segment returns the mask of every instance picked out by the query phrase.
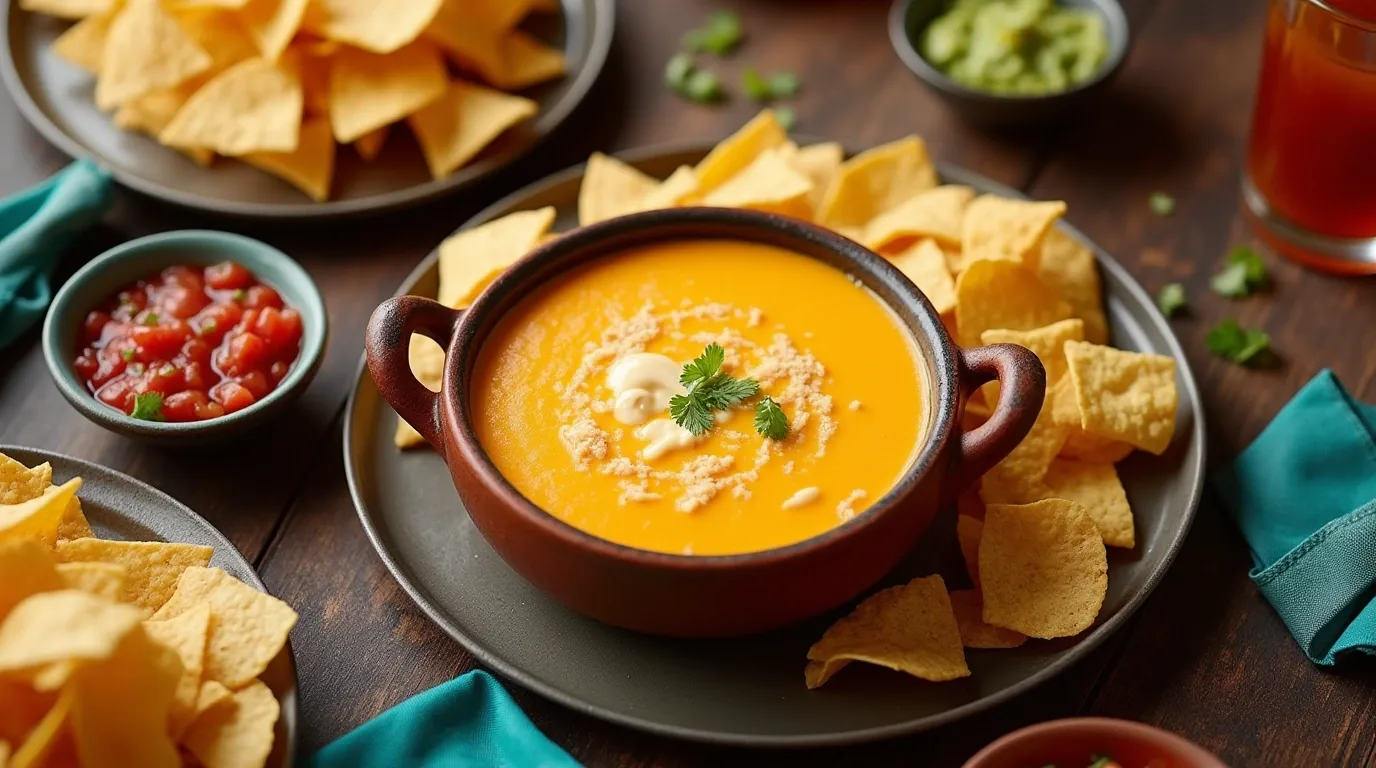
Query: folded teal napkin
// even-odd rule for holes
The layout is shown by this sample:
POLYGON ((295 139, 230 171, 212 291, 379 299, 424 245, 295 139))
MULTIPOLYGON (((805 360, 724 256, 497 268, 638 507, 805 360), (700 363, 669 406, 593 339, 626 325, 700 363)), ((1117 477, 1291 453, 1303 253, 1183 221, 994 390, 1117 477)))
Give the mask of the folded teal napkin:
POLYGON ((406 700, 320 750, 311 761, 312 768, 392 768, 399 765, 411 768, 579 768, 579 764, 537 730, 498 681, 488 673, 476 670, 406 700))
POLYGON ((4 348, 43 316, 51 299, 49 277, 64 248, 88 227, 96 222, 109 205, 112 197, 110 173, 83 158, 41 184, 0 200, 0 349, 4 348))
POLYGON ((1215 477, 1214 488, 1232 512, 1250 548, 1255 567, 1250 575, 1313 663, 1329 665, 1349 651, 1376 655, 1376 407, 1353 400, 1330 370, 1324 370, 1305 386, 1229 469, 1215 477))

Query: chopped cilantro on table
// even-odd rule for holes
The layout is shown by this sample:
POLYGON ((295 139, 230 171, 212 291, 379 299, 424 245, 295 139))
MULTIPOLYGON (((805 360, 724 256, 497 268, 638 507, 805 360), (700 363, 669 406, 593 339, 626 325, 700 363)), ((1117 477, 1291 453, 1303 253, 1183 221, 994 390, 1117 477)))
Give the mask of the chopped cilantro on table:
POLYGON ((681 93, 692 100, 701 103, 708 103, 720 100, 724 95, 719 78, 711 71, 699 69, 691 72, 685 79, 681 93))
POLYGON ((1170 216, 1174 211, 1176 206, 1176 202, 1174 198, 1167 194, 1162 192, 1154 192, 1149 199, 1149 206, 1152 212, 1160 216, 1170 216))
POLYGON ((1244 243, 1236 246, 1229 252, 1224 270, 1211 277, 1210 286, 1214 292, 1229 298, 1243 298, 1267 285, 1269 278, 1265 265, 1259 254, 1244 243))
POLYGON ((744 36, 739 16, 735 12, 728 10, 713 12, 703 25, 684 34, 680 43, 684 50, 695 53, 709 53, 719 56, 727 54, 740 44, 744 36))
POLYGON ((1232 319, 1225 319, 1208 331, 1205 338, 1205 345, 1212 354, 1236 364, 1247 366, 1257 366, 1264 362, 1271 356, 1269 335, 1262 330, 1245 328, 1232 319))
POLYGON ((789 98, 796 95, 800 86, 798 77, 790 71, 779 71, 772 74, 768 81, 770 91, 775 99, 789 98))
POLYGON ((788 98, 797 94, 799 83, 797 76, 791 72, 785 71, 775 72, 767 78, 763 76, 753 67, 745 67, 742 72, 742 85, 748 95, 757 102, 765 103, 778 99, 788 98))
POLYGON ((142 394, 136 395, 134 408, 130 415, 136 419, 162 422, 164 418, 162 411, 163 395, 154 391, 142 394))
POLYGON ((776 119, 782 129, 787 132, 792 130, 796 123, 796 115, 793 109, 788 107, 777 107, 774 111, 776 119))
POLYGON ((1189 309, 1183 285, 1179 283, 1168 283, 1162 287, 1157 296, 1157 304, 1162 313, 1168 318, 1172 317, 1189 309))
POLYGON ((762 436, 772 440, 782 440, 788 436, 788 425, 787 418, 778 404, 772 397, 766 396, 757 403, 754 420, 754 426, 757 432, 762 436))
POLYGON ((688 77, 695 68, 691 54, 685 53, 678 53, 671 58, 665 68, 664 76, 665 84, 675 91, 681 91, 684 87, 688 77))

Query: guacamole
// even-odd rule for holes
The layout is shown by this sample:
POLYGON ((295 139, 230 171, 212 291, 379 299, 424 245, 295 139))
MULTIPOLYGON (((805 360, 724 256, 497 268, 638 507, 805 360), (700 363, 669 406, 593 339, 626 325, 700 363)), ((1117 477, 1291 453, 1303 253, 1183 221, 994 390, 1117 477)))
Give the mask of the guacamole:
POLYGON ((970 88, 997 94, 1038 95, 1067 90, 1093 77, 1106 55, 1108 46, 1102 19, 1094 10, 1062 7, 1053 0, 956 0, 949 9, 926 27, 921 36, 920 52, 927 61, 954 80, 970 88))

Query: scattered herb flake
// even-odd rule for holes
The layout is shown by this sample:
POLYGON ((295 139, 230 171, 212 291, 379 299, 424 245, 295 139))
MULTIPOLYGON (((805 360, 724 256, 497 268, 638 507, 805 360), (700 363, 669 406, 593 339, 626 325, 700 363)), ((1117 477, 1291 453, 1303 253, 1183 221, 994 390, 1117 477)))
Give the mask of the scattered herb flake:
POLYGON ((1149 206, 1152 212, 1160 216, 1169 216, 1174 212, 1176 205, 1175 199, 1169 195, 1163 192, 1154 192, 1149 199, 1149 206))
POLYGON ((197 329, 197 334, 201 336, 214 332, 217 328, 217 322, 213 319, 208 319, 197 329))
POLYGON ((708 70, 697 69, 690 72, 683 84, 681 94, 694 101, 701 103, 710 103, 720 100, 723 95, 720 81, 716 74, 708 70))
POLYGON ((711 13, 704 25, 686 32, 681 41, 682 48, 687 51, 697 53, 709 53, 719 56, 727 54, 737 46, 743 38, 743 29, 738 15, 729 9, 711 13))
POLYGON ((232 300, 239 302, 246 300, 247 294, 245 290, 241 289, 235 289, 231 295, 232 300))
POLYGON ((666 65, 664 73, 665 84, 677 92, 681 92, 684 88, 689 75, 694 71, 694 65, 692 55, 687 53, 679 53, 670 58, 666 65))
POLYGON ((1257 365, 1265 360, 1264 353, 1270 352, 1270 338, 1266 332, 1256 329, 1248 329, 1241 326, 1233 319, 1225 319, 1208 331, 1205 340, 1206 347, 1216 356, 1240 365, 1257 365))
POLYGON ((164 418, 162 411, 163 395, 155 391, 136 395, 134 408, 130 415, 136 419, 162 422, 164 418))
POLYGON ((1226 265, 1223 270, 1211 278, 1210 284, 1212 291, 1229 298, 1243 298, 1264 287, 1268 283, 1269 279, 1264 262, 1254 250, 1245 244, 1241 244, 1234 247, 1228 254, 1226 265))
POLYGON ((1157 304, 1162 313, 1168 318, 1173 317, 1188 309, 1187 299, 1183 285, 1179 283, 1168 283, 1162 287, 1157 296, 1157 304))
POLYGON ((787 71, 779 71, 772 74, 768 81, 769 91, 773 98, 778 99, 789 98, 796 95, 800 86, 798 77, 794 73, 787 71))
POLYGON ((775 118, 782 129, 786 132, 791 131, 796 124, 797 119, 795 111, 789 107, 783 106, 774 109, 775 118))
POLYGON ((150 327, 156 327, 159 323, 159 316, 153 312, 147 312, 142 321, 142 325, 150 327))
POLYGON ((758 433, 765 438, 778 441, 788 437, 788 424, 786 416, 778 404, 771 396, 766 396, 756 404, 754 426, 758 433))
POLYGON ((135 349, 131 348, 125 348, 120 353, 122 359, 127 362, 133 361, 136 353, 135 349))
POLYGON ((769 102, 773 97, 773 92, 769 84, 754 67, 747 66, 742 71, 742 86, 750 98, 757 102, 769 102))

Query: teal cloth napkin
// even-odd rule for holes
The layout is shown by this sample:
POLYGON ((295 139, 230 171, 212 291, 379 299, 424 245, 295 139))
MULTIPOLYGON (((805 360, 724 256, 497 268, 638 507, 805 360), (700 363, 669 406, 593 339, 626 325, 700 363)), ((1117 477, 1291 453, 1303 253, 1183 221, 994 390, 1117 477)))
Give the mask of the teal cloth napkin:
POLYGON ((397 765, 412 768, 580 768, 577 762, 538 731, 495 677, 478 669, 406 700, 320 750, 311 760, 311 768, 392 768, 397 765))
POLYGON ((1305 386, 1229 469, 1215 477, 1215 489, 1232 512, 1250 548, 1255 567, 1250 575, 1312 662, 1329 666, 1346 653, 1376 654, 1376 407, 1353 400, 1332 372, 1325 369, 1305 386))
POLYGON ((51 299, 50 275, 62 252, 77 236, 98 220, 112 200, 110 173, 85 159, 73 163, 41 184, 0 200, 0 349, 4 348, 42 317, 51 299))

